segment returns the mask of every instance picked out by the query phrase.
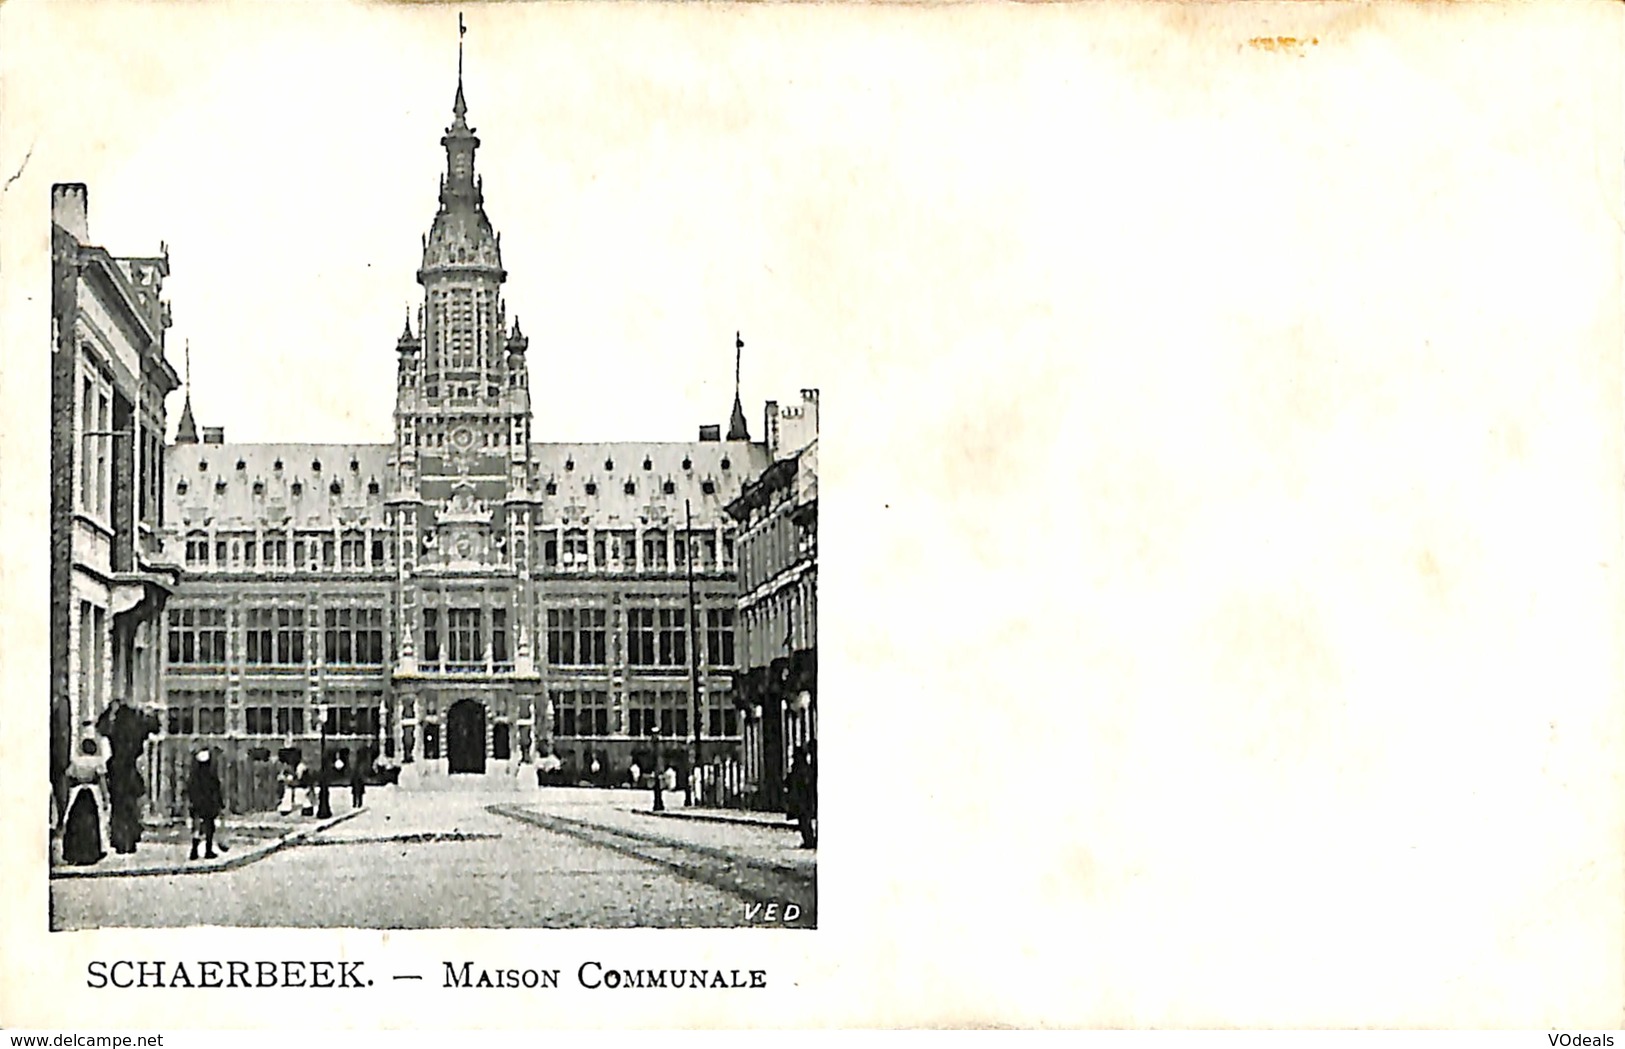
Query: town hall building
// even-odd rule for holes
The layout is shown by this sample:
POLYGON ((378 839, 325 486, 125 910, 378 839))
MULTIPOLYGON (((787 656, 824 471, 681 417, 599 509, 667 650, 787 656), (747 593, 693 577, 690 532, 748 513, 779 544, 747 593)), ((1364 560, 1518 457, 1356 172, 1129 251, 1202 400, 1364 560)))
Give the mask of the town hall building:
MULTIPOLYGON (((529 359, 536 351, 505 303, 501 240, 487 215, 460 73, 437 204, 415 271, 423 302, 396 338, 394 437, 388 444, 231 444, 222 428, 197 426, 189 387, 175 439, 162 459, 161 545, 182 570, 163 606, 159 714, 167 756, 210 744, 233 766, 261 778, 294 754, 314 767, 323 732, 331 754, 398 765, 404 786, 460 775, 525 775, 529 764, 554 755, 570 779, 621 777, 633 762, 652 769, 651 737, 658 733, 663 760, 687 773, 697 712, 704 760, 738 754, 744 712, 733 702, 739 592, 735 521, 726 509, 771 462, 769 445, 752 441, 737 392, 728 429, 701 425, 697 441, 544 444, 533 440, 529 359), (690 656, 697 654, 698 704, 691 703, 690 656)), ((172 805, 178 785, 161 776, 156 801, 172 805)))

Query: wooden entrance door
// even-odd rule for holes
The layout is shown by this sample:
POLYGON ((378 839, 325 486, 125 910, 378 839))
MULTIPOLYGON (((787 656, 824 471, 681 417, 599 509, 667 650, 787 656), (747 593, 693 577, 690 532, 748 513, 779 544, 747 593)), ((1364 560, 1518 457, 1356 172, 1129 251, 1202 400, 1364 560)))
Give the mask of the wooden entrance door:
POLYGON ((448 773, 483 773, 485 769, 485 710, 483 705, 471 698, 454 703, 447 712, 447 745, 448 773))

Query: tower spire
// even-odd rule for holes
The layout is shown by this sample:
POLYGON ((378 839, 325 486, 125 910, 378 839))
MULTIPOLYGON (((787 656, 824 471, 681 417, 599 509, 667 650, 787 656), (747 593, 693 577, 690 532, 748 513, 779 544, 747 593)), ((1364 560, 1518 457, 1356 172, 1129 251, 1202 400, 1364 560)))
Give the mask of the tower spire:
POLYGON ((182 413, 178 426, 175 440, 177 444, 189 443, 194 444, 198 443, 198 435, 190 395, 190 347, 189 338, 185 342, 185 396, 182 413))
POLYGON ((463 15, 459 11, 458 72, 457 87, 454 102, 454 113, 455 123, 466 127, 465 117, 467 109, 463 89, 464 48, 463 38, 466 34, 466 26, 463 20, 463 15))
POLYGON ((743 344, 741 332, 736 331, 736 351, 735 398, 727 438, 731 441, 739 440, 746 441, 750 439, 740 393, 740 378, 743 344))

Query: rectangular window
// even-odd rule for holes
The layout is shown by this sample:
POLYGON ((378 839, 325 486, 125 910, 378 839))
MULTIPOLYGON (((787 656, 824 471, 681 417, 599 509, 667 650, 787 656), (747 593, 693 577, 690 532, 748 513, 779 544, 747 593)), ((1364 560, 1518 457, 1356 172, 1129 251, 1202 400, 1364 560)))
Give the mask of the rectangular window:
POLYGON ((648 571, 661 570, 666 567, 666 541, 663 533, 645 533, 643 541, 643 570, 648 571))
POLYGON ((706 652, 708 665, 714 667, 731 667, 735 665, 734 635, 735 609, 707 609, 706 614, 706 652))
POLYGON ((274 718, 274 708, 266 706, 245 707, 245 732, 250 735, 269 735, 273 734, 274 718))
POLYGON ((305 539, 294 539, 293 550, 293 564, 295 568, 303 570, 307 565, 307 544, 305 539))
POLYGON ((280 706, 275 709, 276 725, 275 730, 277 734, 285 736, 292 735, 302 735, 305 731, 305 708, 301 706, 280 706))
POLYGON ((509 662, 507 626, 505 609, 493 609, 491 613, 492 659, 494 663, 505 664, 509 662))
POLYGON ((656 610, 651 608, 631 608, 627 610, 628 634, 628 661, 630 665, 647 666, 656 665, 657 654, 655 624, 656 610))
POLYGON ((168 613, 168 649, 169 663, 173 665, 192 664, 224 664, 226 656, 226 613, 224 608, 171 608, 168 613))
POLYGON ((476 608, 450 609, 448 615, 448 625, 450 648, 449 662, 465 664, 484 663, 484 653, 480 627, 480 610, 476 608))
POLYGON ((250 664, 269 665, 298 665, 305 663, 305 613, 303 608, 256 607, 248 609, 245 614, 245 661, 250 664))
POLYGON ((214 564, 218 567, 225 567, 228 562, 228 542, 222 538, 215 541, 215 555, 214 564))
POLYGON ((658 666, 687 666, 687 619, 685 609, 657 609, 658 639, 658 666))
POLYGON ((224 703, 224 692, 220 690, 180 690, 169 693, 166 727, 171 734, 223 735, 227 731, 226 710, 224 703))
POLYGON ((335 541, 331 538, 324 538, 321 542, 321 564, 323 568, 333 568, 335 564, 335 541))
POLYGON ((385 563, 385 542, 381 539, 374 539, 372 542, 372 565, 375 567, 382 567, 385 563))
POLYGON ((179 707, 171 705, 167 711, 167 732, 172 735, 190 735, 196 731, 195 709, 189 706, 179 707))
POLYGON ((265 540, 262 545, 263 562, 266 567, 281 567, 286 565, 287 544, 285 539, 277 539, 273 540, 265 540))
POLYGON ((441 652, 439 628, 439 615, 437 609, 424 609, 423 646, 424 660, 430 663, 438 663, 441 658, 441 652))
POLYGON ((583 608, 548 609, 548 658, 551 665, 605 665, 607 661, 607 613, 605 609, 583 608))
MULTIPOLYGON (((81 457, 80 507, 88 512, 94 507, 96 498, 95 481, 91 451, 97 438, 89 435, 81 440, 81 447, 75 450, 81 457)), ((88 378, 83 380, 83 389, 80 418, 80 433, 88 435, 95 429, 94 408, 94 389, 92 381, 88 378)))
POLYGON ((97 400, 97 436, 94 442, 97 460, 96 473, 96 511, 105 514, 107 507, 107 494, 109 477, 107 466, 108 448, 112 440, 107 434, 109 428, 109 400, 107 396, 99 393, 97 400))
POLYGON ((358 569, 365 566, 365 538, 360 534, 345 535, 341 543, 341 567, 345 569, 358 569))
POLYGON ((256 566, 256 553, 258 545, 250 539, 243 544, 243 566, 252 568, 256 566))

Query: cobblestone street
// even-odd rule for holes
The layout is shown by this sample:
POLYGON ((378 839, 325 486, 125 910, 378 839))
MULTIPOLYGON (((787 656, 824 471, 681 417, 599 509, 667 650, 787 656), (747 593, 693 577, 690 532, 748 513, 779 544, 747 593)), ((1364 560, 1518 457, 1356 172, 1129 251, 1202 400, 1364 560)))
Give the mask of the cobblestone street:
POLYGON ((631 810, 648 807, 648 793, 565 789, 524 793, 461 791, 410 793, 391 788, 369 791, 365 812, 239 869, 199 874, 54 880, 51 887, 53 928, 223 926, 402 928, 617 927, 715 927, 749 925, 748 903, 781 897, 802 907, 802 927, 813 926, 815 854, 795 847, 799 839, 791 826, 753 826, 655 818, 631 810))

